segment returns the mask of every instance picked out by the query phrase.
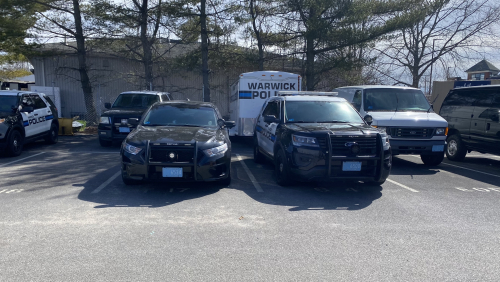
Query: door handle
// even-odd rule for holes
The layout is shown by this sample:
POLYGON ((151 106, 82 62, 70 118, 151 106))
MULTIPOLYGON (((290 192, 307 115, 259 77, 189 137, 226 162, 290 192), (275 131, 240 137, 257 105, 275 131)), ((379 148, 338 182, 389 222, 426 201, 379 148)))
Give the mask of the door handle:
POLYGON ((38 114, 34 114, 34 116, 38 116, 38 114))
POLYGON ((471 114, 471 118, 475 117, 474 116, 474 114, 471 114))
POLYGON ((487 131, 491 130, 490 129, 490 123, 487 123, 486 130, 487 131))

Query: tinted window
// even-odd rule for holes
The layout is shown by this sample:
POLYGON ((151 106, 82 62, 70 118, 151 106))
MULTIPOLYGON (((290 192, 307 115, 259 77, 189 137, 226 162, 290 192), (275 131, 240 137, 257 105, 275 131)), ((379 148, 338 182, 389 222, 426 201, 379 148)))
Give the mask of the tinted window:
POLYGON ((18 105, 18 97, 16 96, 0 96, 0 112, 4 112, 10 113, 12 112, 12 108, 16 108, 18 105))
POLYGON ((361 106, 362 102, 362 92, 361 90, 357 90, 354 95, 353 99, 352 104, 356 109, 356 110, 360 111, 361 106))
POLYGON ((356 111, 346 102, 318 101, 287 101, 285 105, 285 118, 287 122, 308 122, 312 123, 317 122, 331 122, 354 123, 364 123, 364 122, 356 111))
POLYGON ((21 102, 23 106, 30 106, 34 107, 34 103, 32 99, 27 95, 22 95, 21 102))
POLYGON ((273 102, 269 102, 265 109, 264 108, 263 116, 269 115, 278 118, 280 117, 279 112, 279 105, 277 101, 271 101, 273 102))
POLYGON ((163 105, 152 108, 146 115, 144 119, 143 125, 148 126, 217 126, 217 117, 213 108, 209 107, 204 107, 193 105, 163 105))
POLYGON ((160 95, 162 96, 162 101, 167 101, 171 100, 169 96, 170 95, 164 94, 160 95))
POLYGON ((429 111, 430 106, 422 91, 411 89, 395 89, 388 88, 384 89, 369 89, 365 90, 364 110, 367 111, 429 111))
POLYGON ((34 105, 34 109, 42 109, 47 107, 43 100, 38 96, 40 95, 32 94, 30 95, 33 101, 34 105))
POLYGON ((500 109, 500 89, 497 89, 495 93, 492 100, 492 107, 494 107, 500 109))
POLYGON ((472 95, 471 91, 463 89, 459 90, 452 90, 447 96, 443 102, 442 106, 472 106, 475 101, 475 99, 472 95))
POLYGON ((116 100, 113 105, 113 107, 128 108, 146 108, 153 104, 154 103, 159 101, 159 97, 157 95, 141 94, 120 94, 116 100))

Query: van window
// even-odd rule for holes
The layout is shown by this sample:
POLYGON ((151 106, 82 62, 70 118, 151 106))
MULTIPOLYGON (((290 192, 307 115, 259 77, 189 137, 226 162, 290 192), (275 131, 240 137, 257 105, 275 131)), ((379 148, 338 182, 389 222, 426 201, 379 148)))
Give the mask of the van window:
POLYGON ((463 89, 462 90, 458 90, 454 89, 456 90, 451 90, 443 102, 442 107, 447 106, 472 106, 476 99, 475 98, 471 92, 471 91, 463 89))
POLYGON ((352 102, 352 104, 357 111, 360 111, 362 102, 362 92, 361 90, 357 90, 354 95, 352 102))
POLYGON ((368 111, 429 111, 430 106, 427 100, 421 90, 412 89, 382 88, 377 89, 365 89, 364 106, 364 110, 368 111))

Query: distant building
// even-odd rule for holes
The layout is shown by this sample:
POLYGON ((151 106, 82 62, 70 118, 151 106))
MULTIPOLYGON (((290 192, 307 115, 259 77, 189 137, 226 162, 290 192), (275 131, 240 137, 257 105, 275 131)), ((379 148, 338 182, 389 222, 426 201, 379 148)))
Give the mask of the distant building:
POLYGON ((472 67, 465 71, 467 74, 467 80, 485 80, 490 79, 490 77, 496 76, 500 71, 498 68, 497 68, 492 64, 486 60, 482 60, 472 67))
POLYGON ((31 85, 35 85, 35 75, 27 75, 29 76, 19 77, 15 78, 2 81, 1 80, 0 86, 1 90, 28 90, 29 86, 31 85))

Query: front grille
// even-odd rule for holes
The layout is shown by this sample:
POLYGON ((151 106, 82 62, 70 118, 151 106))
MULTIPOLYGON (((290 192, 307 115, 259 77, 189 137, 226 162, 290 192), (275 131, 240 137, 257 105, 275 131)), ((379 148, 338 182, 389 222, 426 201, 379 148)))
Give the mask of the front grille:
POLYGON ((195 152, 194 146, 185 147, 165 146, 152 146, 150 152, 150 162, 154 162, 177 163, 194 163, 194 158, 195 152), (170 158, 170 153, 173 153, 175 155, 174 159, 170 158))
MULTIPOLYGON (((128 118, 116 117, 113 118, 113 122, 112 129, 114 134, 128 135, 128 133, 120 132, 119 131, 119 127, 128 127, 132 128, 129 130, 131 131, 136 127, 128 124, 122 126, 121 121, 123 119, 127 119, 128 121, 128 118)), ((135 117, 139 119, 142 117, 135 117)))
POLYGON ((373 156, 378 155, 377 136, 362 136, 350 137, 340 136, 342 137, 335 136, 331 136, 332 156, 351 156, 353 155, 349 146, 346 146, 346 144, 351 143, 355 143, 360 147, 359 153, 355 154, 358 156, 373 156))
POLYGON ((391 137, 396 138, 430 138, 433 136, 434 132, 434 128, 425 128, 403 127, 390 127, 389 130, 391 137))

